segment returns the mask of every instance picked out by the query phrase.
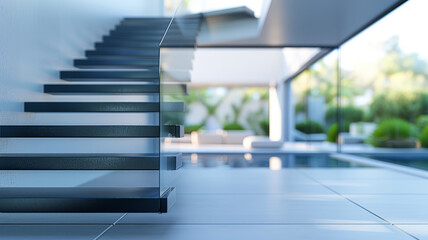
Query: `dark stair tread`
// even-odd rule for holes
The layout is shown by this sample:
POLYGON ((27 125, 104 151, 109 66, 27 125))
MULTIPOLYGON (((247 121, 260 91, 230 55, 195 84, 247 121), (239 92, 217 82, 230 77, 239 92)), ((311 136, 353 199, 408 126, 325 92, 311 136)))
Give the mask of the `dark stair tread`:
POLYGON ((128 49, 124 48, 116 49, 118 48, 104 47, 98 47, 94 50, 89 50, 92 51, 101 51, 110 52, 110 54, 126 55, 139 55, 154 56, 150 58, 158 58, 159 56, 159 47, 153 48, 144 48, 140 49, 130 48, 128 49))
POLYGON ((152 60, 148 59, 147 60, 143 59, 116 59, 118 60, 112 59, 75 59, 74 62, 74 67, 82 69, 158 69, 159 65, 159 59, 152 60))
POLYGON ((159 71, 149 70, 145 71, 141 70, 131 71, 119 71, 105 70, 103 71, 60 71, 60 78, 64 80, 73 81, 92 81, 99 80, 106 81, 115 80, 138 81, 159 81, 159 71))
MULTIPOLYGON (((152 49, 122 49, 111 48, 107 49, 103 49, 89 50, 85 51, 85 55, 86 57, 107 56, 115 57, 130 56, 139 56, 149 58, 155 58, 155 57, 159 58, 159 49, 160 48, 151 50, 152 49)), ((155 45, 157 44, 159 46, 160 42, 159 40, 155 45)))
POLYGON ((90 51, 99 51, 108 52, 109 54, 126 55, 130 56, 135 55, 140 55, 149 57, 152 56, 150 59, 154 59, 155 58, 159 59, 160 50, 160 47, 152 48, 142 48, 126 47, 116 48, 118 47, 102 46, 97 46, 95 49, 90 51))
POLYGON ((163 84, 161 88, 160 84, 101 84, 48 84, 44 86, 44 92, 51 94, 138 94, 159 93, 160 89, 162 88, 162 93, 167 94, 188 94, 187 84, 163 84))
POLYGON ((149 43, 155 45, 157 43, 159 43, 162 38, 162 37, 157 38, 159 39, 145 39, 147 40, 141 39, 132 39, 132 36, 130 35, 128 36, 103 36, 102 40, 104 41, 102 42, 113 40, 122 40, 122 39, 126 40, 142 42, 149 43))
MULTIPOLYGON (((141 42, 139 41, 148 42, 155 41, 159 42, 162 40, 163 36, 159 37, 155 37, 147 36, 136 34, 114 34, 116 35, 111 35, 107 36, 102 40, 106 41, 114 39, 112 40, 121 40, 121 39, 125 40, 136 41, 141 42)), ((186 42, 196 42, 195 38, 197 37, 192 35, 188 36, 167 35, 166 34, 165 38, 171 40, 169 41, 186 42)))
POLYGON ((137 26, 142 27, 147 27, 145 28, 151 27, 151 29, 164 29, 168 27, 168 26, 173 27, 187 27, 198 26, 202 24, 202 22, 200 21, 171 21, 173 22, 168 21, 164 22, 158 21, 159 22, 149 21, 123 21, 116 25, 116 27, 133 27, 137 26))
POLYGON ((162 27, 166 27, 169 25, 178 26, 176 25, 187 26, 198 25, 202 22, 198 19, 189 19, 185 20, 181 18, 178 22, 177 20, 171 22, 170 20, 124 20, 122 21, 117 25, 122 26, 145 26, 162 27))
MULTIPOLYGON (((160 127, 155 125, 136 126, 132 125, 119 126, 115 125, 81 125, 63 126, 55 125, 51 126, 45 125, 33 125, 35 126, 27 125, 7 125, 3 126, 0 126, 0 137, 9 138, 160 138, 160 127)), ((177 125, 168 125, 163 127, 164 135, 170 137, 182 137, 184 134, 184 130, 183 126, 177 125)))
POLYGON ((79 69, 87 70, 94 69, 92 70, 105 69, 117 70, 130 69, 135 69, 133 70, 142 69, 156 69, 160 68, 157 65, 153 64, 140 65, 122 64, 109 64, 111 65, 105 64, 83 63, 78 63, 74 65, 74 66, 79 69))
MULTIPOLYGON (((129 39, 135 41, 161 41, 164 36, 148 36, 144 34, 139 34, 125 33, 123 34, 112 34, 108 36, 105 37, 104 40, 113 39, 129 39)), ((169 38, 168 39, 179 41, 194 41, 196 36, 196 35, 175 35, 169 34, 165 36, 169 38)))
POLYGON ((196 42, 182 42, 182 43, 174 41, 164 41, 161 45, 162 48, 194 48, 196 46, 196 42))
MULTIPOLYGON (((151 42, 137 41, 131 41, 123 39, 108 39, 101 43, 104 45, 109 46, 115 46, 132 47, 136 47, 145 49, 150 48, 154 48, 158 49, 160 48, 159 43, 160 45, 160 41, 155 43, 151 42)), ((87 57, 89 57, 95 55, 100 55, 99 53, 97 54, 93 52, 95 51, 87 51, 86 53, 87 57)), ((153 57, 160 57, 158 56, 150 56, 153 57)))
POLYGON ((164 35, 167 30, 169 34, 183 33, 192 32, 198 32, 199 29, 200 31, 200 25, 182 26, 171 26, 167 28, 169 26, 164 26, 160 28, 157 28, 150 25, 145 26, 141 25, 140 26, 136 25, 128 25, 124 26, 118 26, 110 31, 110 33, 113 32, 129 32, 138 33, 153 34, 157 35, 159 34, 164 35))
MULTIPOLYGON (((116 28, 116 29, 110 31, 110 35, 119 34, 131 34, 149 36, 161 36, 165 35, 166 30, 165 29, 161 30, 139 29, 116 28)), ((188 29, 188 28, 184 29, 178 28, 169 28, 167 34, 169 35, 184 36, 189 35, 191 34, 196 36, 197 35, 199 31, 199 27, 193 27, 195 28, 188 29)))
POLYGON ((140 188, 123 188, 101 187, 9 187, 7 188, 1 188, 0 201, 0 212, 167 212, 175 200, 175 188, 169 188, 164 194, 160 195, 160 189, 156 187, 140 188))
MULTIPOLYGON (((160 162, 160 156, 153 154, 0 154, 0 169, 3 170, 159 170, 160 162)), ((182 158, 181 154, 170 154, 165 156, 167 159, 167 170, 178 170, 182 165, 182 158)))
MULTIPOLYGON (((120 42, 111 41, 109 42, 98 42, 94 44, 95 49, 112 48, 131 48, 135 49, 136 47, 139 49, 140 49, 155 50, 153 49, 159 50, 160 47, 158 45, 156 46, 143 46, 145 45, 137 46, 139 45, 133 46, 129 46, 120 42)), ((154 59, 158 60, 158 57, 151 57, 154 59)))
MULTIPOLYGON (((169 21, 173 18, 169 17, 127 17, 122 20, 123 21, 157 21, 155 20, 162 21, 169 21)), ((200 14, 196 14, 198 15, 190 16, 184 16, 180 17, 180 19, 187 20, 200 20, 201 16, 200 14)))
MULTIPOLYGON (((121 40, 126 41, 130 41, 141 42, 150 44, 155 45, 156 43, 158 44, 161 42, 162 38, 156 39, 149 39, 141 38, 137 36, 127 35, 120 35, 118 36, 107 36, 103 37, 103 41, 105 42, 112 41, 121 40)), ((184 43, 192 42, 196 42, 195 38, 194 37, 190 38, 181 38, 183 37, 177 38, 173 36, 166 35, 166 38, 170 40, 171 41, 180 42, 178 43, 186 42, 184 43)))
MULTIPOLYGON (((160 112, 160 104, 155 102, 25 102, 25 112, 160 112)), ((185 102, 166 102, 162 104, 162 112, 185 112, 185 102)))

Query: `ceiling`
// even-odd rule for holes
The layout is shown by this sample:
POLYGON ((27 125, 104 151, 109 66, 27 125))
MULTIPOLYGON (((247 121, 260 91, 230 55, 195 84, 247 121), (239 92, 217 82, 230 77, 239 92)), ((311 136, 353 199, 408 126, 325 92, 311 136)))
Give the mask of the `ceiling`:
POLYGON ((251 18, 239 19, 234 22, 224 21, 219 25, 211 24, 207 20, 198 39, 198 46, 195 56, 193 70, 191 74, 193 85, 207 86, 211 85, 234 86, 268 86, 274 82, 278 82, 293 78, 313 63, 357 34, 405 2, 407 0, 264 0, 271 3, 266 8, 265 15, 260 16, 258 24, 254 23, 251 18))
POLYGON ((217 46, 246 46, 269 47, 337 47, 406 1, 407 0, 272 0, 267 15, 260 18, 264 20, 263 25, 259 32, 258 36, 250 38, 242 38, 233 40, 209 42, 203 42, 200 46, 210 47, 217 46))

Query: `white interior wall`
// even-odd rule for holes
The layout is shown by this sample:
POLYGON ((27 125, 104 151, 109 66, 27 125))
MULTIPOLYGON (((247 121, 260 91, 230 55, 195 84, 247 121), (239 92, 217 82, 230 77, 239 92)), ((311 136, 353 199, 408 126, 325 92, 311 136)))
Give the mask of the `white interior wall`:
MULTIPOLYGON (((93 48, 95 42, 98 41, 124 17, 160 16, 163 12, 163 0, 0 0, 0 125, 27 124, 39 125, 53 124, 152 124, 158 121, 157 117, 153 114, 81 114, 23 113, 25 101, 79 101, 83 99, 90 101, 108 100, 113 101, 152 101, 157 96, 112 96, 108 97, 98 96, 54 96, 43 94, 43 83, 63 82, 59 79, 59 70, 73 69, 73 59, 84 57, 84 51, 93 48)), ((1 138, 0 143, 0 153, 94 153, 98 152, 111 153, 137 153, 152 152, 160 147, 155 139, 35 139, 1 138)), ((76 186, 83 185, 110 186, 112 181, 120 180, 117 185, 143 184, 155 186, 160 183, 140 179, 159 179, 151 175, 158 173, 144 173, 138 172, 128 173, 105 171, 7 171, 0 174, 8 179, 2 179, 2 186, 76 186)))
MULTIPOLYGON (((0 0, 0 85, 0 112, 22 112, 22 102, 29 100, 40 99, 44 83, 59 81, 59 70, 73 69, 72 62, 74 58, 83 58, 85 50, 92 49, 95 42, 101 40, 102 35, 107 34, 123 17, 160 15, 163 10, 157 0, 126 0, 122 1, 108 0, 36 0, 22 0, 18 1, 0 0)), ((7 116, 2 115, 2 121, 10 121, 7 116)))
MULTIPOLYGON (((153 101, 157 96, 55 96, 43 94, 43 84, 47 83, 60 82, 66 83, 59 79, 59 71, 73 69, 73 59, 84 58, 85 50, 93 49, 94 43, 98 41, 124 17, 160 16, 163 12, 163 0, 126 0, 122 1, 110 0, 22 0, 18 1, 0 0, 0 125, 24 124, 32 125, 56 124, 152 124, 157 122, 157 117, 151 114, 81 114, 23 113, 25 101, 92 101, 108 100, 113 101, 153 101)), ((72 139, 62 142, 68 142, 63 146, 59 146, 61 142, 55 139, 45 139, 36 141, 43 144, 32 144, 36 140, 26 139, 0 139, 0 152, 50 152, 54 151, 65 152, 78 152, 80 145, 84 153, 91 149, 83 143, 81 139, 72 139)), ((141 146, 130 148, 130 144, 120 144, 120 141, 113 141, 119 144, 109 144, 116 147, 108 151, 131 152, 152 151, 141 146)), ((104 150, 99 146, 90 144, 94 152, 104 150)))
POLYGON ((231 49, 225 48, 201 48, 196 50, 194 63, 191 78, 194 85, 218 85, 222 86, 235 85, 244 86, 259 85, 268 86, 269 83, 278 81, 282 79, 284 75, 284 59, 282 49, 243 49, 235 48, 231 49))

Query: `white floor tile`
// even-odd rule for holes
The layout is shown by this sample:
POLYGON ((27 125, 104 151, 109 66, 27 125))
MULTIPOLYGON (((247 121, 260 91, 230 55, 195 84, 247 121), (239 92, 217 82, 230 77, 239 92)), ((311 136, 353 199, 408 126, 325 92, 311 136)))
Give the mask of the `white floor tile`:
POLYGON ((428 194, 428 180, 424 179, 408 180, 378 179, 363 180, 359 179, 350 180, 342 179, 343 180, 338 179, 336 180, 318 180, 323 184, 329 187, 335 191, 341 194, 428 194))
POLYGON ((398 225, 398 227, 402 229, 413 236, 414 236, 420 240, 428 240, 428 225, 398 225))
POLYGON ((215 194, 183 194, 178 196, 176 205, 166 214, 148 214, 130 213, 119 222, 119 224, 140 223, 199 224, 203 223, 216 224, 232 224, 249 223, 254 224, 297 223, 326 223, 330 224, 337 223, 355 224, 370 223, 376 223, 383 224, 384 222, 356 205, 337 195, 317 195, 267 194, 249 194, 245 195, 215 194))
POLYGON ((372 168, 325 168, 323 169, 317 168, 313 169, 301 169, 300 171, 305 174, 317 180, 347 180, 356 179, 377 180, 381 179, 390 180, 417 180, 422 178, 415 176, 394 171, 386 169, 372 168))
POLYGON ((38 225, 36 226, 13 225, 13 226, 8 225, 0 226, 0 239, 10 240, 21 239, 25 239, 56 240, 60 239, 81 240, 92 240, 104 231, 108 226, 59 226, 55 225, 43 226, 38 225))
POLYGON ((101 240, 118 239, 136 239, 140 240, 149 239, 165 240, 174 239, 198 240, 202 239, 207 240, 232 239, 261 240, 259 239, 280 240, 288 239, 293 240, 309 240, 313 239, 322 240, 334 240, 338 239, 343 240, 398 240, 413 239, 404 233, 388 225, 292 225, 265 225, 259 226, 245 225, 185 225, 141 226, 118 226, 116 225, 100 238, 101 240))
POLYGON ((346 197, 359 204, 365 208, 371 211, 390 222, 395 224, 418 223, 428 223, 428 195, 347 195, 346 197))
POLYGON ((83 224, 112 224, 124 214, 122 213, 0 213, 0 224, 83 224))
POLYGON ((253 193, 278 193, 301 194, 331 194, 332 192, 318 183, 296 171, 283 170, 279 171, 271 171, 268 169, 248 169, 244 170, 226 169, 193 169, 191 170, 183 170, 183 172, 177 180, 177 193, 234 193, 238 194, 253 193))

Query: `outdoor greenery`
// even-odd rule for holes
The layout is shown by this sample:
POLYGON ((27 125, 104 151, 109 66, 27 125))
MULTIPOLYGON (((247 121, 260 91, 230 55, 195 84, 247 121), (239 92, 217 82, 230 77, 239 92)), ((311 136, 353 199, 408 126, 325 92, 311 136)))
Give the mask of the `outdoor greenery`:
POLYGON ((258 122, 260 126, 264 136, 269 136, 269 129, 270 131, 269 122, 269 118, 267 117, 258 122))
POLYGON ((268 135, 265 130, 266 128, 264 119, 268 119, 268 101, 269 97, 267 88, 198 88, 190 89, 189 95, 183 99, 190 110, 197 104, 199 114, 201 106, 203 109, 202 114, 197 116, 200 120, 199 124, 188 123, 189 114, 187 114, 185 131, 187 133, 204 129, 211 129, 206 126, 211 124, 209 121, 217 120, 218 124, 225 130, 251 130, 257 135, 268 135))
POLYGON ((333 143, 337 142, 337 140, 339 132, 338 124, 336 123, 332 125, 329 129, 327 133, 327 138, 328 142, 332 142, 333 143))
POLYGON ((324 133, 324 130, 322 126, 318 123, 313 121, 304 121, 297 124, 296 125, 296 129, 304 133, 309 134, 324 133))
POLYGON ((404 147, 416 147, 416 138, 418 134, 418 130, 416 126, 399 118, 394 119, 386 120, 380 123, 368 141, 371 144, 376 147, 393 147, 397 148, 404 147))
POLYGON ((376 96, 375 97, 372 104, 370 106, 370 119, 374 121, 380 121, 394 117, 403 119, 411 122, 415 122, 417 117, 423 114, 426 114, 428 109, 428 95, 424 93, 416 92, 411 93, 400 91, 389 91, 386 93, 382 93, 376 96))
POLYGON ((186 134, 190 134, 191 132, 196 131, 203 130, 203 125, 201 124, 199 125, 191 125, 185 126, 185 132, 186 134))
POLYGON ((236 122, 232 123, 230 123, 223 126, 223 130, 245 130, 245 128, 240 124, 236 122))
MULTIPOLYGON (((346 106, 341 108, 341 121, 342 121, 344 128, 343 126, 342 132, 349 132, 349 125, 352 123, 360 122, 364 120, 364 112, 362 109, 352 106, 346 106)), ((331 125, 337 122, 337 107, 329 107, 326 113, 325 117, 327 125, 331 125)))
POLYGON ((417 127, 421 130, 423 130, 425 127, 426 126, 428 125, 428 115, 422 115, 418 117, 416 123, 417 127))
MULTIPOLYGON (((423 143, 423 139, 428 139, 428 130, 424 131, 428 123, 428 67, 427 60, 416 53, 406 52, 401 49, 399 38, 395 36, 361 51, 366 51, 371 58, 359 59, 345 50, 341 51, 341 60, 348 63, 340 69, 341 77, 340 81, 341 91, 340 101, 341 111, 342 132, 349 132, 350 123, 365 122, 371 122, 379 124, 376 130, 366 141, 376 147, 415 147, 418 131, 422 132, 419 138, 422 147, 428 145, 423 143)), ((337 88, 337 52, 332 52, 297 77, 293 82, 293 90, 295 106, 296 122, 300 122, 307 119, 314 120, 327 129, 327 140, 335 143, 339 130, 337 124, 337 107, 338 103, 337 88), (324 113, 324 120, 320 119, 320 111, 324 113), (317 104, 312 109, 307 104, 317 104), (323 110, 319 110, 318 106, 324 106, 323 110), (312 112, 307 112, 308 108, 312 112)))
POLYGON ((427 148, 428 148, 428 125, 426 125, 423 129, 421 135, 419 137, 420 143, 422 147, 427 148))

